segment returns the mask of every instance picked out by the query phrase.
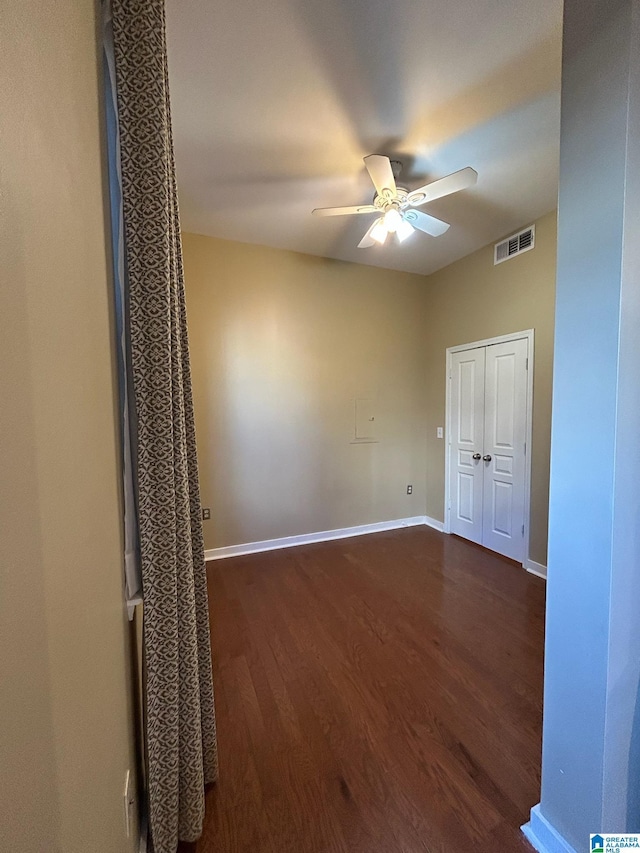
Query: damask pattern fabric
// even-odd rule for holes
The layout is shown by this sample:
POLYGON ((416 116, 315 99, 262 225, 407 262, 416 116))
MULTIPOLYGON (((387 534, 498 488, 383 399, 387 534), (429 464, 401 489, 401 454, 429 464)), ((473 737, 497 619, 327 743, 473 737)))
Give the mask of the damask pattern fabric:
POLYGON ((155 853, 175 853, 178 840, 193 841, 201 834, 204 811, 204 786, 217 778, 217 758, 208 610, 186 318, 179 219, 173 155, 166 53, 164 0, 113 0, 113 24, 129 303, 129 335, 137 427, 137 465, 139 532, 144 604, 144 639, 146 678, 146 737, 150 828, 155 853))

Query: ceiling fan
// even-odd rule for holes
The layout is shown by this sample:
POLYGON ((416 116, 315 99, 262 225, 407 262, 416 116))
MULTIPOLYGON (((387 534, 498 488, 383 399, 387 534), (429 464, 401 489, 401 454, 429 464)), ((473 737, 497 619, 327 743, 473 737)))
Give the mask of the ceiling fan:
POLYGON ((400 244, 417 229, 433 236, 443 235, 448 229, 449 224, 416 208, 434 200, 473 186, 477 180, 477 173, 471 166, 411 191, 395 184, 403 164, 398 161, 393 161, 382 155, 369 155, 363 159, 376 190, 372 203, 367 205, 313 209, 312 214, 319 216, 334 216, 358 214, 377 214, 377 218, 371 225, 358 245, 361 249, 384 243, 388 235, 395 233, 400 244))

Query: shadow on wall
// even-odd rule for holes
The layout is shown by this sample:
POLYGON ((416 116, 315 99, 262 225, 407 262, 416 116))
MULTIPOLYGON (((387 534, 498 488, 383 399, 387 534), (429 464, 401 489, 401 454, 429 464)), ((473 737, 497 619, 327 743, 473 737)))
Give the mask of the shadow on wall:
POLYGON ((207 387, 219 389, 215 403, 206 408, 211 418, 206 434, 215 437, 209 460, 215 481, 223 486, 227 498, 216 502, 232 544, 295 535, 342 526, 333 508, 349 502, 351 489, 347 467, 350 461, 337 459, 341 452, 360 456, 357 464, 358 492, 366 498, 365 514, 373 511, 376 503, 378 448, 371 445, 359 447, 352 445, 354 412, 352 399, 339 392, 342 377, 331 377, 330 355, 322 356, 340 348, 340 339, 349 334, 348 322, 338 313, 330 329, 314 321, 313 308, 304 297, 289 302, 280 294, 265 293, 253 304, 245 303, 224 328, 217 359, 208 361, 207 387))
POLYGON ((304 342, 298 339, 300 332, 289 324, 287 314, 272 303, 247 317, 236 316, 224 333, 217 431, 221 442, 228 449, 224 462, 224 480, 231 492, 229 501, 260 529, 267 530, 275 501, 282 530, 300 531, 311 530, 309 518, 323 473, 323 433, 315 367, 305 355, 304 342), (272 483, 274 491, 269 497, 258 484, 272 483))

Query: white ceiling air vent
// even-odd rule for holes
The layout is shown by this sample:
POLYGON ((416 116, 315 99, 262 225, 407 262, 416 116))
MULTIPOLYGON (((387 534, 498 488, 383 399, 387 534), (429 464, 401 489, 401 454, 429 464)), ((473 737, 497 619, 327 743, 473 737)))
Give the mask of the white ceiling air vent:
POLYGON ((494 245, 494 265, 498 264, 515 256, 534 248, 535 242, 535 225, 532 225, 518 233, 494 245))

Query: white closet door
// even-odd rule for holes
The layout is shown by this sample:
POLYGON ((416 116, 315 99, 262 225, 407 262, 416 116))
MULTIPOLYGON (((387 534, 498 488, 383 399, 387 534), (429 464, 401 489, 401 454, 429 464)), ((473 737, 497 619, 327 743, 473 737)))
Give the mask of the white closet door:
POLYGON ((482 466, 484 470, 483 529, 481 542, 486 547, 521 562, 524 556, 525 456, 527 413, 527 368, 528 342, 524 338, 510 342, 486 346, 484 412, 484 444, 482 466))
POLYGON ((481 544, 483 535, 483 464, 481 460, 483 449, 485 374, 485 347, 453 353, 451 365, 451 380, 452 404, 450 416, 450 489, 451 503, 450 526, 451 532, 481 544))

